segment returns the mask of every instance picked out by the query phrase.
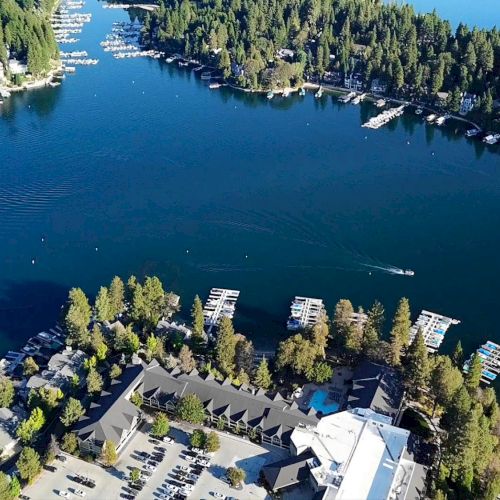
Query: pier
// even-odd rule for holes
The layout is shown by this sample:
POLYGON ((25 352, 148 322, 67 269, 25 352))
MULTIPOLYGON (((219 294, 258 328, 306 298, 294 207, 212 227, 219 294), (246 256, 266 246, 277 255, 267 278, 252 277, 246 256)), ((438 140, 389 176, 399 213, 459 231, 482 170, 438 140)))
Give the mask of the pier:
POLYGON ((297 330, 314 326, 317 323, 321 320, 326 317, 326 311, 322 299, 310 298, 306 297, 296 296, 292 303, 290 308, 291 312, 290 316, 287 322, 287 330, 297 330))
POLYGON ((236 303, 241 291, 236 290, 217 288, 212 288, 203 310, 205 321, 205 325, 207 328, 207 333, 210 334, 213 328, 217 326, 222 317, 227 317, 232 319, 234 315, 236 303))
POLYGON ((410 344, 414 340, 419 330, 421 330, 424 338, 424 341, 430 353, 435 353, 439 348, 449 327, 460 323, 460 321, 431 312, 424 310, 423 309, 414 325, 411 327, 410 334, 410 344))
POLYGON ((362 127, 377 129, 384 125, 388 123, 393 119, 402 115, 404 111, 405 105, 401 105, 401 106, 384 111, 375 117, 370 118, 369 120, 362 125, 362 127))
MULTIPOLYGON (((488 384, 495 380, 500 373, 500 345, 492 341, 488 341, 480 347, 476 352, 476 353, 480 358, 482 365, 482 374, 481 381, 488 384)), ((471 358, 464 363, 464 371, 468 372, 471 360, 471 358)))

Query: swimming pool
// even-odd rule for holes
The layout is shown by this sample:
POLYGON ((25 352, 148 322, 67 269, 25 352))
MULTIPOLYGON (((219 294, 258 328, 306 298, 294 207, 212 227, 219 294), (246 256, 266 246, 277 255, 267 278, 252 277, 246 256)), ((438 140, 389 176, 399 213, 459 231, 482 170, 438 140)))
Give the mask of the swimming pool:
POLYGON ((328 398, 328 391, 324 390, 316 390, 312 396, 308 404, 308 408, 313 408, 317 411, 321 411, 324 415, 337 412, 341 406, 338 402, 332 401, 327 404, 326 402, 328 398))

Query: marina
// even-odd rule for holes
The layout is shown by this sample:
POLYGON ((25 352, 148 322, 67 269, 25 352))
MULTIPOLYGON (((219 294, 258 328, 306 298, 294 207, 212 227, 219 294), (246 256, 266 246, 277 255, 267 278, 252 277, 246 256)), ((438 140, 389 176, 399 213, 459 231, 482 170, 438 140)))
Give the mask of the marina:
POLYGON ((421 331, 424 338, 424 341, 430 353, 435 353, 439 348, 444 339, 446 333, 450 326, 457 325, 461 322, 458 320, 443 316, 423 309, 414 325, 411 327, 410 334, 410 344, 414 340, 419 330, 421 331))
POLYGON ((293 331, 312 327, 320 321, 326 318, 326 310, 322 299, 304 297, 300 296, 296 296, 292 302, 290 308, 290 315, 287 324, 287 329, 293 331))
POLYGON ((205 319, 205 325, 207 328, 207 333, 210 335, 214 327, 217 327, 222 317, 233 319, 235 311, 236 304, 241 291, 221 288, 212 288, 203 310, 203 314, 205 319))
POLYGON ((352 99, 356 97, 356 92, 350 92, 347 94, 343 95, 338 98, 339 101, 343 103, 349 103, 352 99))
POLYGON ((395 118, 400 116, 404 113, 405 105, 401 105, 401 106, 394 108, 389 109, 384 111, 375 117, 371 118, 361 126, 364 127, 373 129, 377 129, 385 125, 395 118))
MULTIPOLYGON (((494 342, 489 340, 478 349, 477 349, 476 353, 480 358, 482 365, 482 375, 481 379, 484 383, 489 384, 494 381, 500 373, 500 345, 494 342)), ((471 358, 464 363, 464 371, 468 372, 470 366, 471 358)))

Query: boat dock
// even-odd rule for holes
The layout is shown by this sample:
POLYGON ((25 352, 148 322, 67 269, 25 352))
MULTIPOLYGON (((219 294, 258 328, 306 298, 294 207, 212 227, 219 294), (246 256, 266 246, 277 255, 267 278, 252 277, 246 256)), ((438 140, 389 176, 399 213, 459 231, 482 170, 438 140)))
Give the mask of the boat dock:
POLYGON ((314 326, 317 323, 321 320, 326 317, 326 311, 322 299, 310 298, 306 297, 296 296, 294 300, 292 301, 290 309, 291 313, 287 322, 287 330, 297 330, 314 326))
POLYGON ((362 125, 362 127, 377 129, 391 121, 393 119, 402 115, 404 111, 405 105, 400 106, 395 108, 391 108, 384 111, 375 117, 370 118, 369 120, 362 125))
POLYGON ((212 288, 203 310, 205 321, 205 325, 207 328, 207 333, 210 334, 213 328, 217 326, 222 317, 227 317, 232 319, 234 315, 236 303, 241 291, 236 290, 217 288, 212 288))
POLYGON ((431 312, 430 311, 422 310, 417 320, 411 328, 410 333, 410 344, 414 340, 419 329, 421 330, 424 338, 424 341, 430 353, 436 352, 439 348, 449 327, 460 323, 460 321, 431 312))
POLYGON ((347 94, 339 97, 338 100, 343 103, 348 103, 352 99, 356 97, 356 92, 350 92, 347 94))
MULTIPOLYGON (((480 358, 482 365, 482 374, 481 381, 488 384, 495 380, 500 373, 500 345, 492 341, 488 341, 475 352, 480 358)), ((468 373, 471 358, 464 363, 464 371, 468 373)))

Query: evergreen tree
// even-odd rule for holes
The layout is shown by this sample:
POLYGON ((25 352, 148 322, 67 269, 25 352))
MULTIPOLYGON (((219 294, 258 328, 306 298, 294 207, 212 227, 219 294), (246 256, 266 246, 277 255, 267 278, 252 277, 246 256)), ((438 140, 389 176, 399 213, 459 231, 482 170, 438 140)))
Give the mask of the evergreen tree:
POLYGON ((438 404, 444 408, 446 408, 450 404, 452 399, 463 383, 463 378, 460 369, 453 365, 451 359, 447 356, 438 356, 435 363, 431 374, 430 387, 434 400, 434 407, 433 414, 435 411, 438 404))
POLYGON ((16 460, 16 465, 20 475, 20 477, 31 484, 41 471, 41 463, 39 454, 32 448, 28 447, 24 447, 21 452, 17 461, 16 460))
POLYGON ((414 399, 419 399, 422 395, 423 391, 426 387, 430 376, 430 365, 428 357, 428 352, 425 343, 423 335, 420 329, 419 329, 414 340, 410 346, 408 352, 406 359, 406 364, 404 372, 405 378, 405 383, 409 396, 414 399))
POLYGON ((90 369, 86 379, 87 385, 87 390, 89 394, 94 395, 101 392, 103 385, 103 381, 101 376, 94 368, 90 369))
POLYGON ((96 316, 97 320, 101 322, 110 321, 113 317, 113 313, 108 290, 106 287, 101 286, 95 301, 95 308, 96 316))
POLYGON ((109 289, 109 293, 110 311, 112 319, 121 314, 124 310, 125 291, 125 287, 123 281, 116 275, 111 282, 109 289))
POLYGON ((83 291, 79 288, 72 288, 69 293, 68 300, 66 304, 64 321, 66 329, 68 333, 67 342, 73 344, 77 347, 85 348, 89 342, 88 326, 91 318, 92 311, 87 298, 83 291))
POLYGON ((200 297, 196 294, 194 301, 191 311, 192 322, 193 326, 193 335, 197 337, 204 338, 204 323, 203 308, 202 303, 200 297))
POLYGON ((224 374, 228 376, 230 375, 234 375, 235 363, 235 352, 236 342, 233 325, 230 319, 224 316, 219 323, 215 352, 215 357, 219 370, 224 374))
POLYGON ((151 434, 157 438, 161 438, 167 435, 170 430, 170 426, 168 417, 165 413, 159 412, 155 415, 151 430, 151 434))
POLYGON ((118 455, 115 443, 111 440, 106 440, 103 444, 100 459, 105 466, 113 466, 118 459, 118 455))
POLYGON ((409 345, 410 332, 411 324, 410 311, 408 299, 402 298, 399 303, 394 317, 391 332, 391 364, 394 366, 399 366, 402 349, 409 345))
POLYGON ((85 413, 85 411, 80 401, 73 398, 69 398, 60 417, 61 421, 65 427, 70 427, 74 423, 78 421, 85 413))
POLYGON ((464 352, 460 341, 459 339, 456 345, 451 358, 455 366, 461 369, 464 363, 465 358, 464 357, 464 352))
POLYGON ((196 368, 196 363, 194 359, 193 355, 191 351, 187 345, 183 345, 179 354, 179 368, 185 373, 189 373, 196 368))
POLYGON ((183 396, 177 405, 176 412, 177 417, 183 420, 193 424, 202 424, 205 419, 205 414, 202 402, 197 395, 193 394, 188 394, 185 396, 183 396))
POLYGON ((482 375, 482 365, 480 356, 478 354, 474 354, 471 359, 468 370, 465 377, 465 385, 471 394, 476 391, 479 386, 482 375))
POLYGON ((272 378, 269 369, 267 360, 264 357, 259 364, 255 374, 254 381, 255 385, 265 390, 269 389, 272 384, 272 378))
POLYGON ((9 408, 12 404, 14 400, 15 395, 14 386, 11 380, 4 376, 0 376, 0 408, 9 408))

